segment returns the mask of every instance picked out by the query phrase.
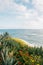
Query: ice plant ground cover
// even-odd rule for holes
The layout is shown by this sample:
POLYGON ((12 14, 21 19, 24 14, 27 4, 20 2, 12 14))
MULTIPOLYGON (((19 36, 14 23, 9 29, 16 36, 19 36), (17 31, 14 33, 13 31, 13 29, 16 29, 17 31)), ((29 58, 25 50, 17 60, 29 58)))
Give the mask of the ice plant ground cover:
POLYGON ((25 44, 25 42, 18 41, 16 38, 16 40, 14 39, 6 32, 6 33, 0 35, 0 65, 43 65, 43 48, 42 47, 38 48, 40 47, 35 48, 37 47, 31 47, 25 44))

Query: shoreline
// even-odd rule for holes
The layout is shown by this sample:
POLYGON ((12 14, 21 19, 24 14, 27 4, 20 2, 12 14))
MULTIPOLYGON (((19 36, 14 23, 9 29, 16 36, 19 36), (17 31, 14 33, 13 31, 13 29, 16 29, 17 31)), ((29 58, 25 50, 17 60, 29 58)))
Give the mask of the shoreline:
MULTIPOLYGON (((22 44, 28 45, 30 47, 35 47, 38 48, 36 47, 40 48, 41 46, 35 45, 28 42, 22 39, 18 38, 11 38, 13 39, 17 42, 19 43, 20 42, 22 44)), ((42 48, 43 48, 43 47, 42 47, 42 48)))
POLYGON ((14 40, 21 43, 22 45, 22 43, 29 46, 30 47, 34 47, 34 45, 29 43, 26 41, 22 39, 18 38, 13 38, 14 40))

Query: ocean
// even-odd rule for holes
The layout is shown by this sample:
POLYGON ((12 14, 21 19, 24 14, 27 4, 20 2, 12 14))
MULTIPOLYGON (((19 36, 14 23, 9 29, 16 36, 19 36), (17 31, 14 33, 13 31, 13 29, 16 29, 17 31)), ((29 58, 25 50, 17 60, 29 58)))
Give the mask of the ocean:
POLYGON ((0 34, 2 34, 6 32, 8 32, 11 36, 15 38, 19 38, 24 40, 30 43, 31 44, 35 45, 33 46, 39 46, 37 47, 42 46, 43 48, 43 29, 0 29, 0 34))

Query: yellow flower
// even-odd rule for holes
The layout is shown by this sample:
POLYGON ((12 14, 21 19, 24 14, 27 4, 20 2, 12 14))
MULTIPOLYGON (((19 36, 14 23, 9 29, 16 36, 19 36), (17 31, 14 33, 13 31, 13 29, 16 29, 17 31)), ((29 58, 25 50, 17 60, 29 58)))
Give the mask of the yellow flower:
POLYGON ((34 60, 30 60, 33 62, 34 62, 34 60))

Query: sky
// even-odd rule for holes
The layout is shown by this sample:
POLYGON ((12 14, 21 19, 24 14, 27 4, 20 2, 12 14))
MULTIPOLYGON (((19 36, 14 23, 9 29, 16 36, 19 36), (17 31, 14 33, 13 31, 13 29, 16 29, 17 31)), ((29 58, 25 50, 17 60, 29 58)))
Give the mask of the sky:
POLYGON ((43 0, 0 0, 0 29, 43 29, 43 0))

